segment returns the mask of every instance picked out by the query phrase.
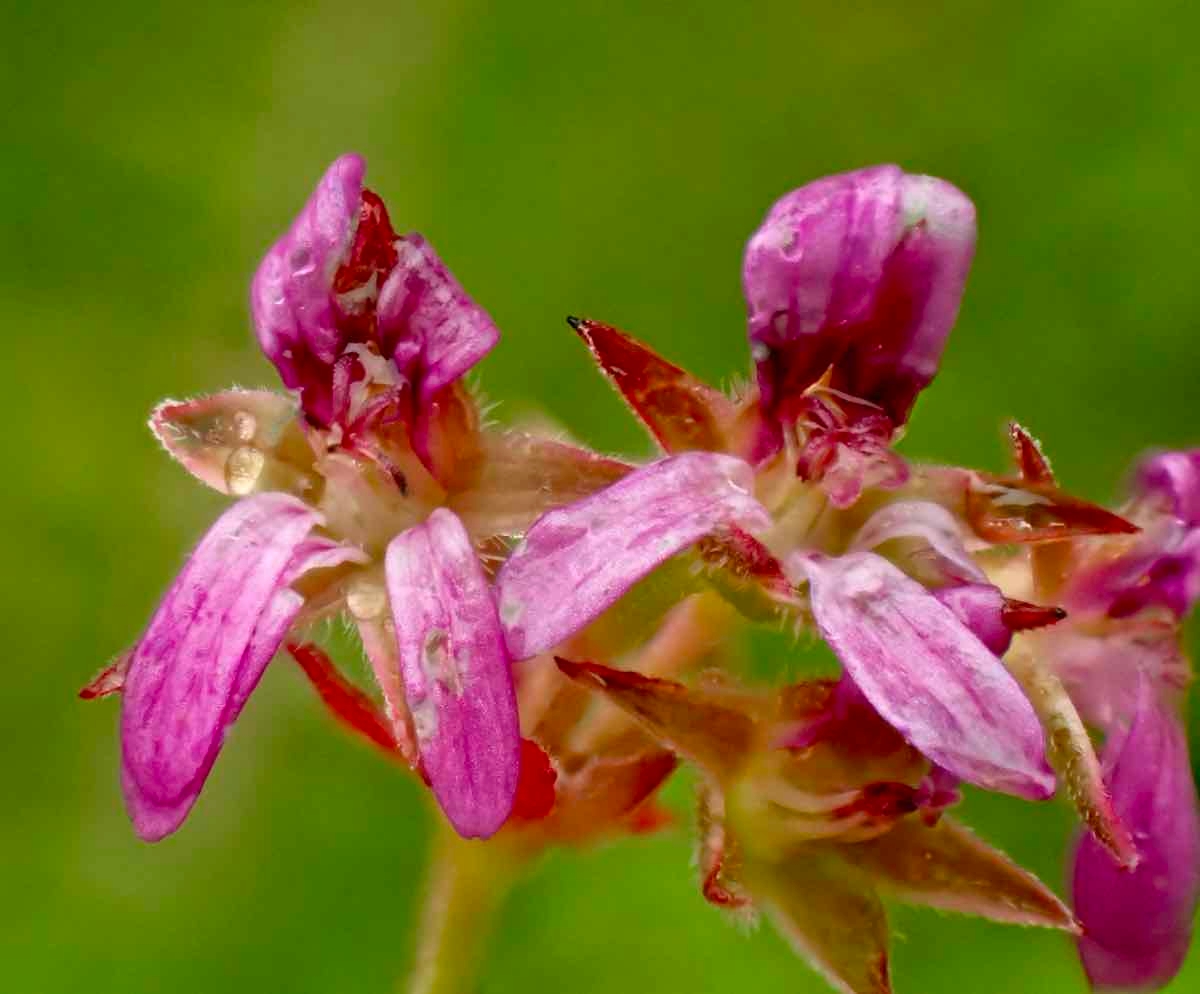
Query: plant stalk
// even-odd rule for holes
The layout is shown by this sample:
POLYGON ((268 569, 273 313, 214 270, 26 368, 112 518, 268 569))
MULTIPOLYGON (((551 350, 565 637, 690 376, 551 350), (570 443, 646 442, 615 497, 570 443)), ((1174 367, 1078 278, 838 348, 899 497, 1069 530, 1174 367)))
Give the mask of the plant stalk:
POLYGON ((498 912, 516 878, 522 859, 502 845, 462 839, 442 822, 432 842, 428 874, 412 973, 400 989, 405 994, 467 994, 477 988, 476 981, 498 912))

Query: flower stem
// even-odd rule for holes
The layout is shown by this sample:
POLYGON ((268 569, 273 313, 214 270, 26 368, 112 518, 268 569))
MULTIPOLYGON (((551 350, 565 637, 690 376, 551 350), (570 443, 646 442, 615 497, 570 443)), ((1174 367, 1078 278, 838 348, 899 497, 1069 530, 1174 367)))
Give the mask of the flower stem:
POLYGON ((521 860, 504 846, 460 839, 447 825, 439 824, 431 849, 426 889, 412 973, 401 989, 406 994, 463 994, 475 989, 477 972, 489 939, 496 915, 517 875, 521 860))

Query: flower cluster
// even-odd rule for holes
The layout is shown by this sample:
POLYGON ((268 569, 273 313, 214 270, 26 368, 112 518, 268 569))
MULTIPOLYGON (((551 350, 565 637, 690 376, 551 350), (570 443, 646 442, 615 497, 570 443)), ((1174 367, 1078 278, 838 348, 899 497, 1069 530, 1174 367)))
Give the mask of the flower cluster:
POLYGON ((670 822, 654 795, 683 759, 699 771, 699 860, 704 898, 741 915, 763 911, 835 988, 859 994, 889 991, 884 894, 1002 922, 1048 926, 1076 935, 1087 976, 1097 988, 1161 987, 1183 962, 1200 887, 1200 820, 1182 716, 1189 671, 1179 627, 1200 594, 1200 453, 1160 453, 1139 467, 1129 503, 1112 512, 1061 491, 1036 440, 1013 425, 1014 471, 1005 477, 960 467, 911 465, 894 449, 920 393, 933 380, 967 280, 976 238, 973 204, 951 184, 886 165, 823 179, 782 197, 747 244, 743 272, 754 383, 735 397, 714 389, 609 324, 568 319, 662 454, 639 466, 544 435, 487 425, 463 378, 499 341, 499 331, 419 234, 396 235, 382 200, 363 186, 364 161, 348 155, 334 162, 289 230, 268 252, 252 281, 251 308, 259 344, 291 393, 235 390, 157 407, 150 426, 169 453, 200 481, 236 499, 199 542, 136 643, 81 692, 88 698, 121 691, 121 779, 134 830, 151 842, 177 830, 194 804, 227 734, 271 659, 286 646, 334 715, 422 779, 459 837, 489 840, 500 862, 670 822), (1074 854, 1071 906, 952 817, 963 784, 1044 802, 1062 785, 1086 826, 1074 854), (735 626, 767 623, 815 633, 841 662, 840 677, 766 688, 740 684, 725 652, 735 626), (358 689, 304 633, 317 621, 341 614, 356 626, 379 693, 358 689))

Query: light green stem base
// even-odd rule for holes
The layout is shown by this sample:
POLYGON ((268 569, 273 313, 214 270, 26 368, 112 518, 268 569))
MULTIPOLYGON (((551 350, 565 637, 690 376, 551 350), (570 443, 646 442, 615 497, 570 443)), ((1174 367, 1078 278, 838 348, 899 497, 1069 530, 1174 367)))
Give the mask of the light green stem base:
POLYGON ((399 990, 405 994, 467 994, 476 988, 476 979, 492 930, 495 917, 517 876, 522 860, 503 846, 484 842, 463 840, 441 823, 432 842, 426 889, 412 973, 399 990))

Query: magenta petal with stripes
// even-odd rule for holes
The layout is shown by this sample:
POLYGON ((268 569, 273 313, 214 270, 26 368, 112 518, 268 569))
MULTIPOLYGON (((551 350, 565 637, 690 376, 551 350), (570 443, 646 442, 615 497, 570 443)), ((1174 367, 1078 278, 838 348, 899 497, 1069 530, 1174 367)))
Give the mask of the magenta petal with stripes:
POLYGON ((769 514, 752 495, 754 473, 747 464, 733 457, 703 452, 689 452, 648 465, 596 494, 539 517, 502 568, 496 583, 507 644, 514 658, 523 659, 548 650, 590 623, 633 585, 666 560, 722 525, 734 524, 753 532, 769 526, 769 514))
POLYGON ((1169 704, 1161 700, 1149 680, 1142 679, 1136 711, 1129 728, 1114 733, 1104 750, 1105 775, 1118 814, 1133 834, 1141 860, 1134 870, 1121 869, 1089 833, 1080 839, 1075 857, 1072 888, 1075 911, 1085 929, 1078 946, 1091 984, 1100 989, 1149 990, 1163 986, 1177 973, 1187 953, 1200 889, 1200 819, 1185 732, 1181 720, 1169 704))
POLYGON ((349 246, 359 212, 365 163, 361 157, 350 153, 334 161, 285 235, 269 250, 253 277, 251 288, 251 308, 259 344, 290 388, 306 386, 302 364, 309 355, 325 365, 335 362, 341 350, 343 336, 337 327, 331 288, 334 272, 349 246))
POLYGON ((405 343, 420 349, 420 378, 421 402, 427 404, 437 391, 460 378, 491 350, 499 341, 499 331, 487 312, 472 300, 425 239, 420 234, 410 234, 396 242, 397 262, 381 288, 377 308, 379 334, 387 354, 405 343))
POLYGON ((860 551, 834 559, 812 554, 794 560, 809 580, 813 614, 822 635, 873 707, 917 749, 954 775, 983 787, 1033 799, 1044 799, 1054 792, 1054 777, 1045 760, 1043 731, 1028 700, 1001 661, 935 596, 880 556, 860 551))
POLYGON ((234 722, 304 602, 288 585, 307 569, 333 566, 359 556, 359 551, 308 535, 321 518, 294 497, 267 492, 241 501, 226 511, 205 535, 164 597, 131 656, 125 684, 122 711, 122 782, 130 815, 140 837, 153 842, 178 829, 196 799, 220 749, 228 727, 234 722))
POLYGON ((832 387, 880 406, 895 425, 903 424, 918 393, 932 380, 958 311, 975 245, 975 211, 969 199, 951 184, 933 177, 906 174, 890 164, 824 178, 787 194, 776 203, 748 243, 744 259, 743 282, 749 312, 748 329, 760 387, 767 409, 776 410, 817 381, 832 364, 832 387))
POLYGON ((400 670, 424 768, 433 791, 452 826, 464 837, 485 838, 497 832, 512 810, 519 770, 520 732, 511 669, 491 591, 476 552, 460 520, 451 510, 437 509, 424 522, 401 533, 388 545, 385 561, 386 580, 396 632, 400 670))

